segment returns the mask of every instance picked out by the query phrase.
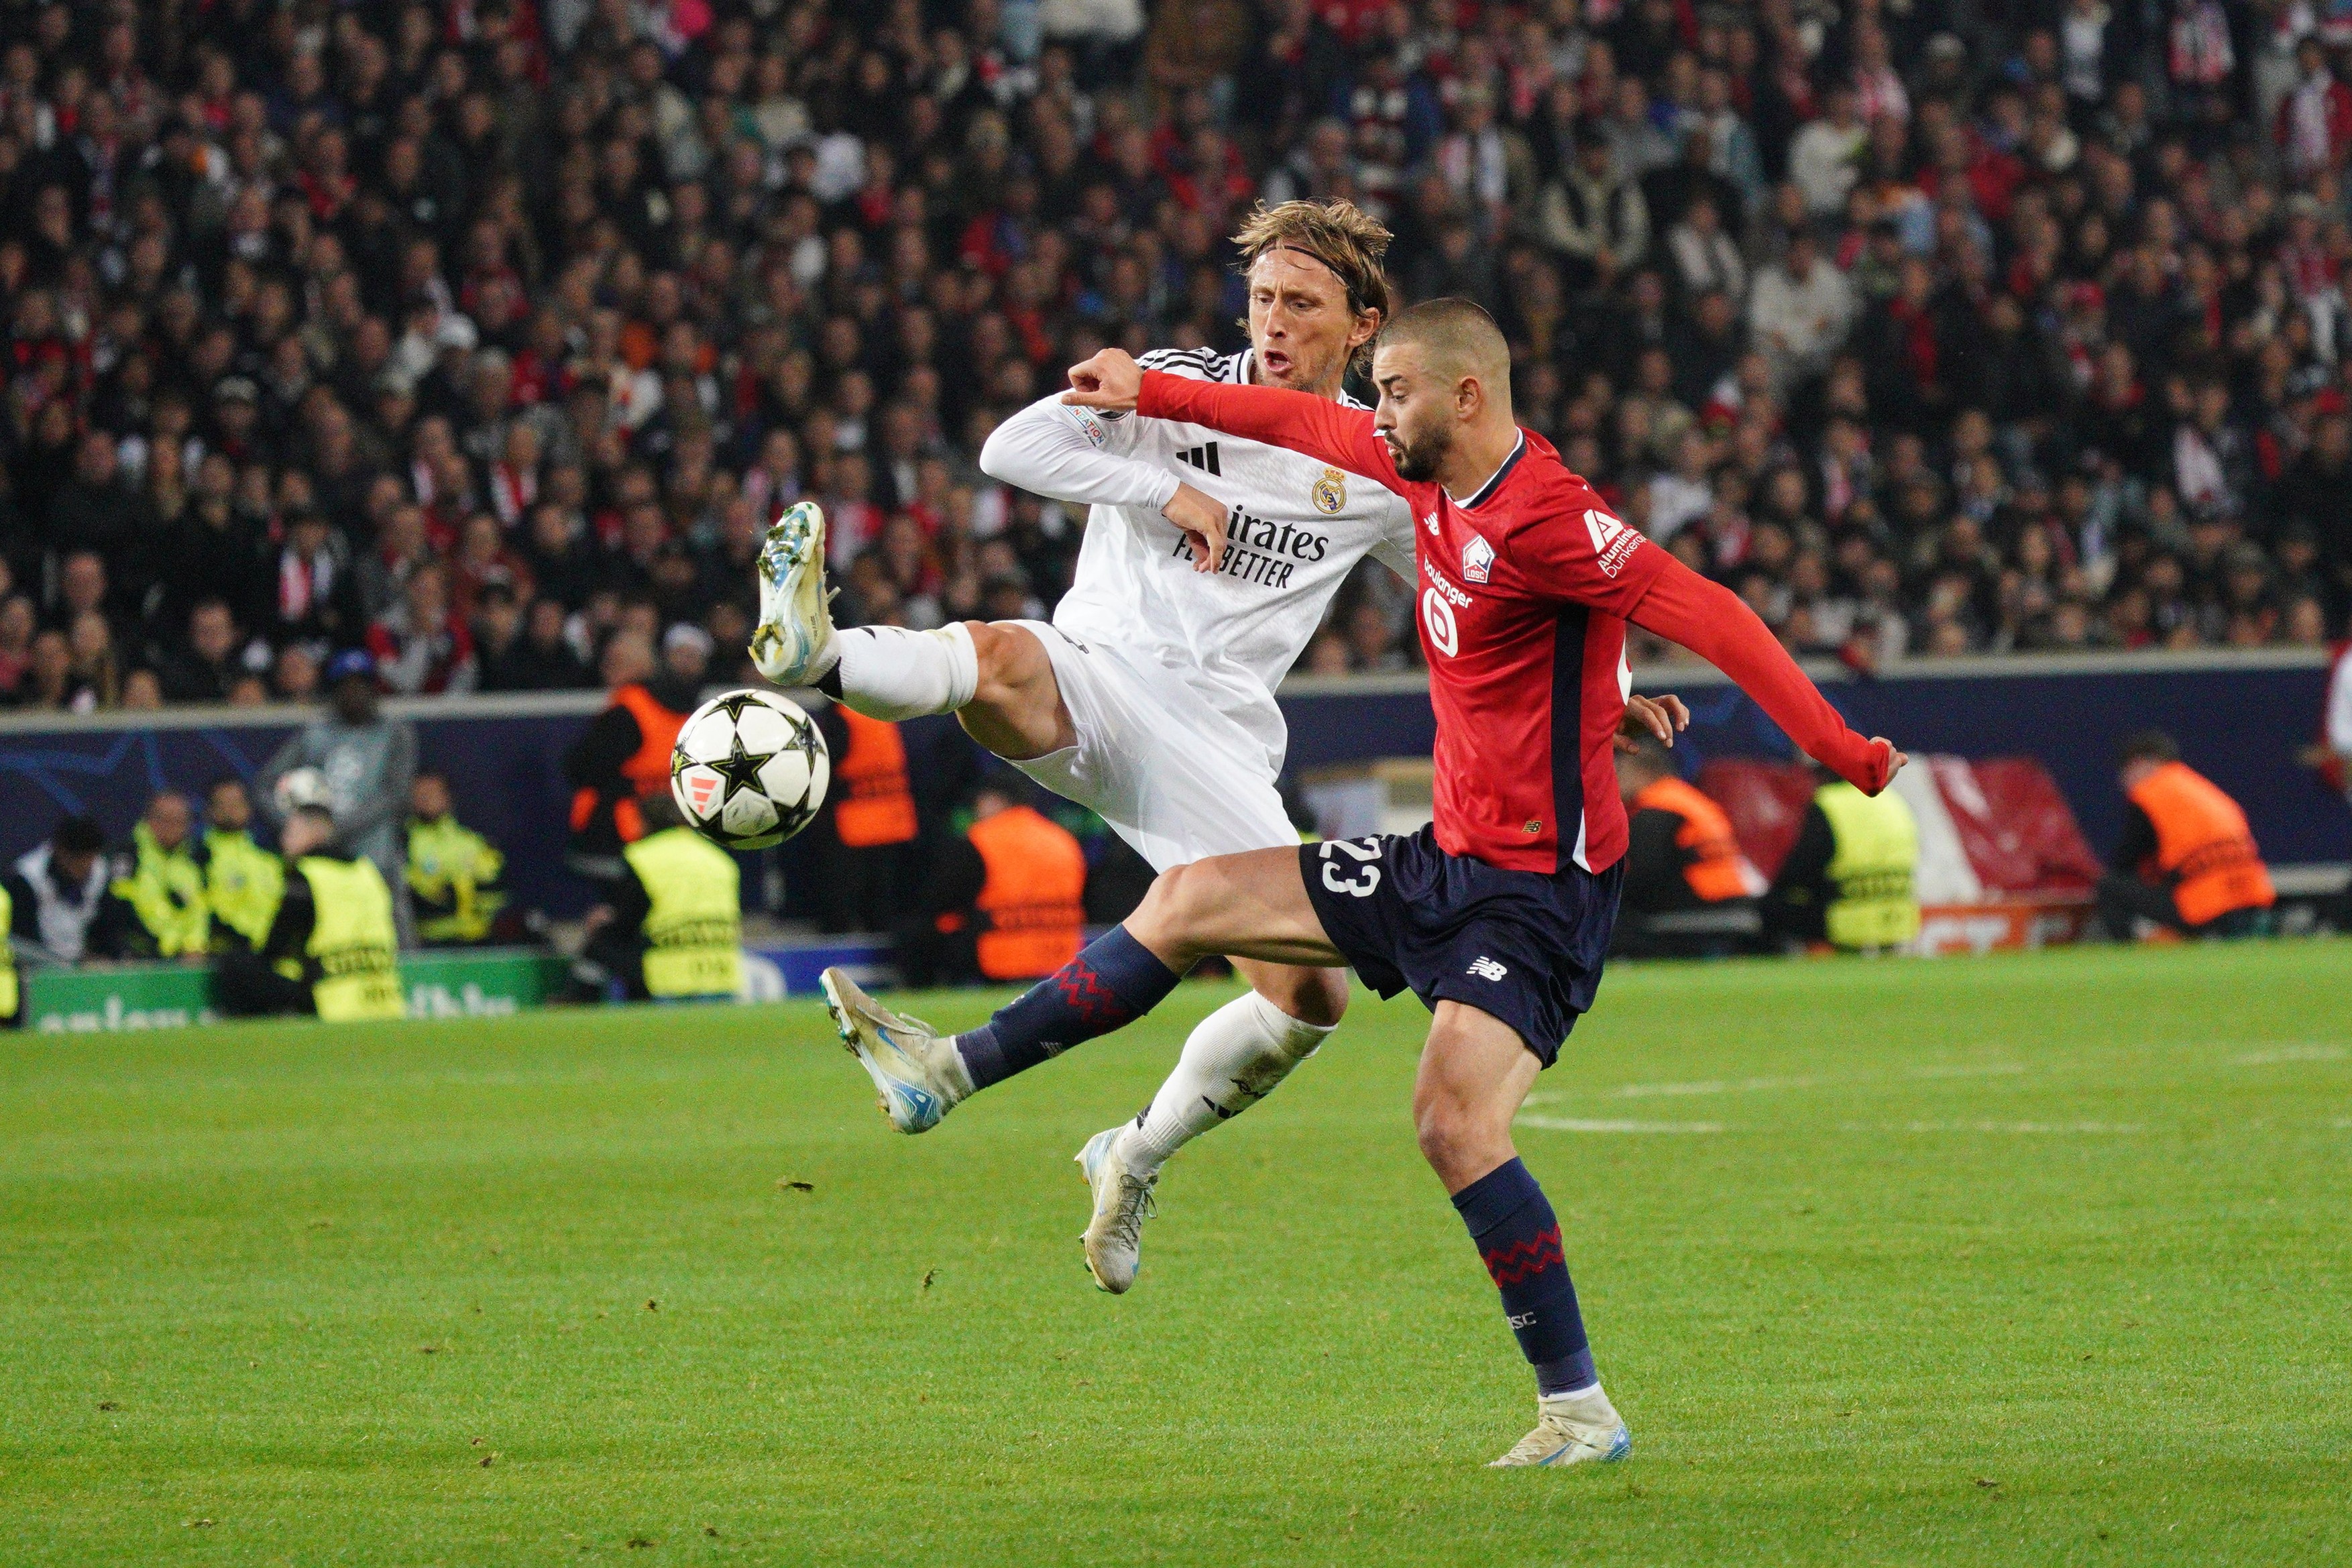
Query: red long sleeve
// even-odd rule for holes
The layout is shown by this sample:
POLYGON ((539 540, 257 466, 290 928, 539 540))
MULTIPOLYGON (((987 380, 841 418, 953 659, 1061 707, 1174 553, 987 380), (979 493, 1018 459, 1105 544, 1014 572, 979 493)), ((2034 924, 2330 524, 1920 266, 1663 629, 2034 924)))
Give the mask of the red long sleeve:
POLYGON ((1700 655, 1730 677, 1806 752, 1868 795, 1877 795, 1889 782, 1890 749, 1853 731, 1748 605, 1734 594, 1670 558, 1628 619, 1700 655))
POLYGON ((1137 409, 1139 415, 1192 423, 1300 452, 1351 472, 1366 475, 1393 489, 1401 483, 1385 443, 1374 433, 1371 414, 1311 395, 1280 388, 1218 384, 1148 369, 1143 374, 1137 409))

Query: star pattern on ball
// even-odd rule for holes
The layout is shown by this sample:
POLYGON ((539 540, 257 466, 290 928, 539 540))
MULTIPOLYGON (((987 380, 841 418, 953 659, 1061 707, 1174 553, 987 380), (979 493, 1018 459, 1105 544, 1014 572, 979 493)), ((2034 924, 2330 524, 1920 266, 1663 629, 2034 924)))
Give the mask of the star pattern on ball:
POLYGON ((745 708, 763 706, 755 693, 745 691, 732 694, 721 702, 719 709, 730 720, 730 749, 728 757, 713 761, 708 764, 725 783, 718 805, 720 810, 740 791, 749 790, 757 793, 764 789, 758 773, 776 753, 772 752, 752 754, 744 747, 740 726, 745 708))

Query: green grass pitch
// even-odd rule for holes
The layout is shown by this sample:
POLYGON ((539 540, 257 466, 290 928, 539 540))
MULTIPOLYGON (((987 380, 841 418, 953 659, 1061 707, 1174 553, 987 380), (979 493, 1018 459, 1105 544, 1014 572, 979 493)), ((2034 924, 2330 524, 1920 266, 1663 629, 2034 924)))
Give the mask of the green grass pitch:
MULTIPOLYGON (((1171 1165, 1133 1295, 1095 1293, 1075 1245, 1087 1201, 1069 1158, 1088 1133, 1134 1111, 1222 986, 1186 986, 1148 1025, 1048 1065, 912 1141, 889 1132, 816 1008, 638 1010, 373 1028, 294 1026, 5 1041, 0 1047, 0 1562, 27 1563, 2347 1563, 2352 1546, 2352 945, 2307 942, 1944 961, 1621 968, 1523 1118, 1521 1149, 1559 1208, 1602 1371, 1635 1436, 1631 1463, 1562 1473, 1486 1471, 1532 1415, 1528 1379, 1455 1216, 1412 1148, 1407 1093, 1425 1014, 1361 997, 1342 1034, 1277 1095, 1171 1165)), ((978 1020, 989 996, 922 998, 935 1023, 978 1020)))

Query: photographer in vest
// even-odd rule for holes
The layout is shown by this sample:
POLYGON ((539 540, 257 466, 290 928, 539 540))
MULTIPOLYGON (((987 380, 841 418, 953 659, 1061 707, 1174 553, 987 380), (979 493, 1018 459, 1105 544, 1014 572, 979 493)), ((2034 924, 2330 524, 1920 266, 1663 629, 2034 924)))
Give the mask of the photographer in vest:
POLYGON ((566 779, 573 787, 567 859, 575 870, 597 882, 615 883, 624 877, 623 850, 652 830, 644 811, 649 801, 668 795, 671 750, 685 720, 698 704, 710 639, 697 627, 674 627, 659 662, 649 637, 635 630, 619 630, 606 642, 600 667, 608 689, 608 703, 575 742, 562 761, 566 779))
POLYGON ((901 977, 910 985, 1026 981, 1051 973, 1076 956, 1084 941, 1087 865, 1077 837, 1026 804, 1025 782, 1000 772, 982 782, 971 799, 969 827, 941 844, 914 919, 902 922, 897 931, 901 977))
POLYGON ((274 803, 278 780, 299 768, 316 768, 327 784, 329 807, 345 847, 371 861, 394 893, 395 920, 405 944, 414 943, 405 898, 401 890, 404 850, 400 828, 417 759, 417 738, 412 723, 383 715, 374 660, 366 650, 353 648, 335 654, 324 673, 331 693, 331 710, 289 738, 265 767, 260 782, 264 800, 274 803))
POLYGON ((211 942, 215 951, 257 951, 265 942, 281 900, 285 879, 284 862, 276 854, 257 845, 252 836, 253 806, 243 781, 232 775, 219 778, 205 791, 205 826, 203 837, 206 902, 212 916, 211 942))
POLYGON ((1613 951, 1625 956, 1706 957, 1752 951, 1763 929, 1757 903, 1766 882, 1739 848, 1727 816, 1715 801, 1679 776, 1664 746, 1647 733, 1621 743, 1615 761, 1619 789, 1629 816, 1629 843, 1620 913, 1614 930, 1613 951))
POLYGON ((220 1011, 232 1016, 312 1014, 327 1021, 385 1020, 405 1016, 404 996, 397 968, 398 941, 391 887, 371 858, 338 851, 336 820, 326 807, 304 805, 290 813, 280 834, 285 884, 280 902, 258 952, 226 951, 215 961, 215 997, 220 1011))
POLYGON ((1874 952, 1901 948, 1916 940, 1922 922, 1915 882, 1919 849, 1917 820, 1895 789, 1869 796, 1816 766, 1817 786, 1795 842, 1765 899, 1764 912, 1768 931, 1783 941, 1802 944, 1825 944, 1844 952, 1874 952))
POLYGON ((688 827, 666 789, 641 801, 644 833, 621 850, 622 874, 612 882, 609 901, 590 911, 583 952, 572 967, 574 1000, 670 1000, 733 998, 741 983, 741 920, 739 868, 732 856, 688 827))
POLYGON ((121 857, 108 896, 121 904, 126 955, 144 959, 179 960, 202 957, 209 952, 211 924, 205 871, 194 854, 194 815, 186 798, 173 790, 153 796, 133 830, 131 849, 121 857))
POLYGON ((920 828, 900 725, 866 716, 840 702, 822 707, 815 717, 833 762, 826 806, 819 826, 821 921, 828 931, 883 931, 905 918, 906 901, 913 882, 908 862, 920 828))
POLYGON ((2177 745, 2167 733, 2150 729, 2129 737, 2122 751, 2118 781, 2126 797, 2123 831, 2097 890, 2099 915, 2109 934, 2118 941, 2133 941, 2145 924, 2195 937, 2256 935, 2265 928, 2275 892, 2242 808, 2227 794, 2181 761, 2177 745))

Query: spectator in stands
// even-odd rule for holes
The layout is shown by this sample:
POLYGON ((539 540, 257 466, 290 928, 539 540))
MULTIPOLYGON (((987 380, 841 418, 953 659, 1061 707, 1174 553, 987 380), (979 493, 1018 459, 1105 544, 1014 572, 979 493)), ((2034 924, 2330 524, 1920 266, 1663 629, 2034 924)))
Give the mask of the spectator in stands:
POLYGON ((822 857, 819 894, 821 924, 828 931, 887 931, 903 920, 917 871, 912 862, 919 825, 900 725, 867 717, 838 702, 821 708, 815 716, 832 763, 824 812, 813 828, 822 857))
POLYGON ((609 701, 564 756, 564 773, 572 787, 568 858, 574 868, 596 880, 612 881, 623 876, 622 850, 648 832, 643 809, 648 801, 668 798, 671 751, 683 722, 699 700, 699 682, 656 662, 649 638, 641 631, 621 630, 606 643, 602 660, 609 701))
POLYGON ((1728 819, 1717 803, 1678 775, 1666 748, 1646 734, 1622 743, 1615 760, 1620 793, 1628 812, 1630 834, 1620 911, 1613 943, 1616 952, 1630 956, 1706 957, 1752 950, 1763 930, 1756 901, 1765 889, 1764 879, 1740 850, 1728 819))
POLYGON ((969 826, 940 847, 911 918, 899 922, 897 932, 901 968, 910 984, 1027 981, 1050 973, 1076 954, 1084 936, 1086 867, 1083 848, 1074 836, 1027 804, 1027 788, 1013 778, 998 773, 982 782, 969 802, 969 826))
POLYGON ((188 614, 184 647, 164 660, 162 675, 163 696, 172 702, 226 702, 232 688, 247 671, 241 661, 237 626, 228 604, 216 596, 198 601, 188 614))
POLYGON ((587 917, 587 940, 573 967, 572 992, 577 1000, 676 1000, 734 996, 741 987, 740 874, 733 858, 687 826, 666 788, 642 804, 643 833, 620 849, 621 872, 610 881, 607 896, 587 917))
POLYGON ((505 858, 488 839, 457 821, 448 784, 444 774, 430 769, 418 771, 411 784, 406 838, 406 879, 419 941, 427 946, 477 944, 489 941, 507 900, 501 885, 505 858))
POLYGON ((405 1016, 405 1005, 397 968, 398 936, 391 889, 369 857, 337 853, 336 845, 352 839, 326 807, 310 805, 290 812, 280 833, 284 870, 283 896, 258 952, 239 947, 225 951, 214 962, 215 995, 221 1011, 233 1016, 312 1014, 327 1021, 383 1020, 405 1016))
POLYGON ((206 904, 212 918, 212 942, 216 951, 236 948, 256 951, 265 940, 284 889, 284 862, 276 855, 257 846, 252 837, 253 807, 244 782, 232 774, 217 779, 205 792, 205 826, 203 841, 206 904))
POLYGON ((203 957, 210 949, 210 919, 204 870, 194 852, 194 814, 184 795, 167 790, 152 798, 133 830, 131 848, 119 858, 109 897, 121 906, 121 926, 124 955, 149 959, 192 960, 203 957))
POLYGON ((1903 948, 1916 939, 1922 918, 1916 889, 1919 829, 1910 807, 1895 789, 1870 797, 1816 767, 1817 787, 1800 826, 1798 837, 1766 895, 1763 910, 1767 931, 1789 942, 1826 944, 1844 952, 1877 952, 1903 948))
POLYGON ((394 892, 395 917, 404 942, 414 941, 405 896, 400 825, 415 767, 417 737, 412 723, 387 718, 381 712, 373 658, 365 649, 347 649, 330 661, 326 672, 331 709, 289 738, 264 768, 260 783, 265 799, 273 798, 279 778, 298 768, 315 768, 325 777, 329 792, 328 813, 341 836, 338 848, 369 859, 394 892))
POLYGON ((88 816, 68 816, 59 820, 47 841, 19 858, 3 879, 11 907, 12 934, 22 950, 59 964, 121 958, 127 946, 126 906, 108 896, 115 868, 104 853, 103 829, 88 816))
POLYGON ((2097 889, 2101 922, 2116 941, 2131 941, 2145 928, 2159 928, 2191 936, 2242 936, 2264 931, 2276 896, 2242 810, 2227 794, 2181 761, 2176 742, 2165 732, 2149 729, 2131 736, 2123 747, 2118 781, 2126 797, 2123 829, 2097 889))
MULTIPOLYGON (((833 510, 844 622, 1052 610, 1078 530, 971 468, 987 429, 1099 342, 1237 349, 1238 289, 1214 243, 1255 193, 1354 196, 1393 223, 1398 281, 1481 295, 1507 325, 1529 422, 1632 515, 1695 422, 1715 512, 1689 556, 1803 626, 1817 608, 1794 563, 1854 530, 1890 564, 1874 626, 1913 627, 1912 649, 2279 644, 2341 634, 2352 596, 2343 252, 2347 157, 2344 43, 2294 7, 2231 5, 1990 7, 1953 35, 1916 7, 1559 6, 1272 8, 1263 26, 1228 0, 984 0, 913 23, 894 8, 687 6, 657 42, 573 5, 499 6, 433 37, 434 10, 343 6, 298 49, 255 46, 219 16, 274 38, 267 9, 44 7, 15 43, 6 92, 18 229, 0 288, 17 409, 0 549, 42 625, 12 632, 0 584, 0 689, 37 709, 106 705, 220 694, 185 668, 195 605, 216 597, 287 700, 310 700, 300 675, 399 615, 417 567, 445 571, 436 643, 471 636, 486 688, 562 685, 537 598, 594 659, 624 598, 738 647, 746 539, 803 493, 833 510), (1946 575, 1914 565, 1957 513, 1975 515, 1997 584, 2029 535, 2003 508, 2035 471, 2089 494, 2053 531, 2052 609, 1930 614, 1946 575), (1755 560, 1745 524, 1764 473, 1785 466, 1812 490, 1785 555, 1755 560), (2264 604, 2229 603, 2198 574, 2239 545, 2272 558, 2264 604), (509 576, 522 637, 491 629, 482 589, 509 576), (1916 510, 1894 506, 1916 472, 1942 477, 1916 510), (1643 369, 1652 350, 1669 356, 1670 399, 1643 369), (2287 522, 2308 531, 2310 559, 2290 563, 2287 522)), ((1385 643, 1358 663, 1411 659, 1408 606, 1381 600, 1385 643)))

